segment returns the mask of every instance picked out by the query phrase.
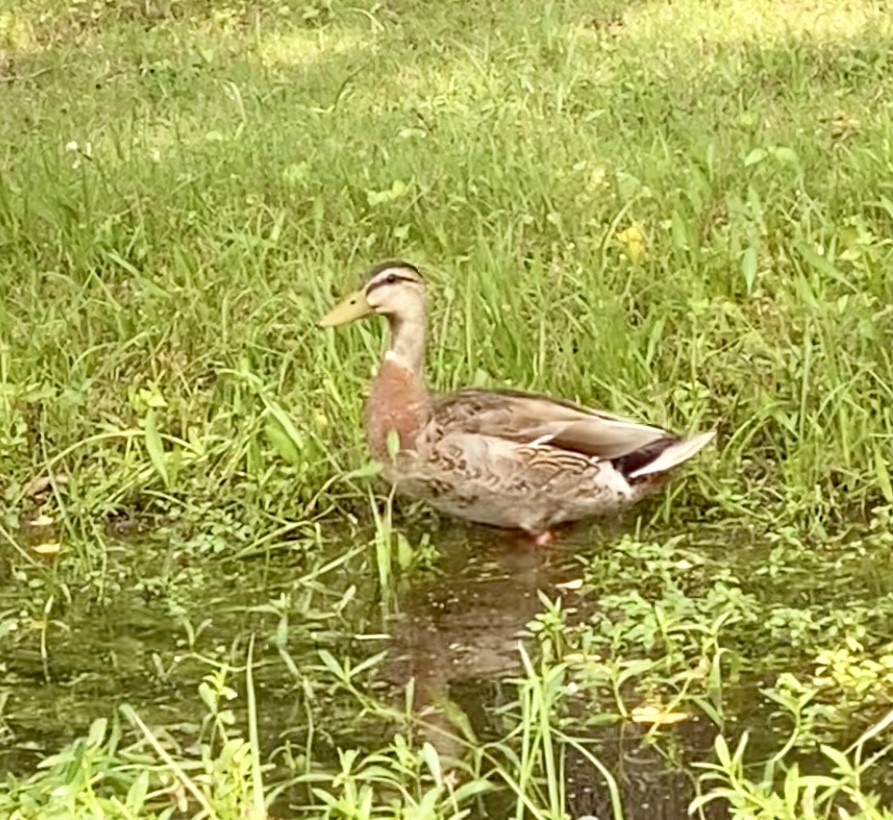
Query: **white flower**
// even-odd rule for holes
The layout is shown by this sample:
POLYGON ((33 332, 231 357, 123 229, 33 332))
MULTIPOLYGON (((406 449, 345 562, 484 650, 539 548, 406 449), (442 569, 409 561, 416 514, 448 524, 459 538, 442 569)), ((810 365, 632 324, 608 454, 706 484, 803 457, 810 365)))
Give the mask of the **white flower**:
POLYGON ((70 140, 65 146, 65 150, 72 152, 78 151, 79 147, 78 142, 74 140, 70 140))

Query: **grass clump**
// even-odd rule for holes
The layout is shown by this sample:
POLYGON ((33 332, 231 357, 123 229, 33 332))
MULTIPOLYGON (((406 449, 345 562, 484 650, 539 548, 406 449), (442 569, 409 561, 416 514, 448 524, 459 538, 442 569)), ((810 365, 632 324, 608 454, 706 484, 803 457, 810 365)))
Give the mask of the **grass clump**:
POLYGON ((890 113, 872 103, 889 79, 881 43, 889 21, 862 5, 783 12, 767 5, 740 31, 718 14, 702 42, 687 20, 704 18, 695 0, 687 5, 608 6, 594 17, 582 5, 488 12, 488 25, 467 26, 457 9, 424 15, 411 3, 375 10, 344 6, 206 9, 187 5, 73 5, 64 13, 31 2, 5 12, 10 41, 2 142, 9 158, 0 213, 4 242, 2 442, 7 496, 15 509, 35 473, 65 473, 74 514, 104 514, 208 494, 299 514, 328 476, 357 463, 343 444, 358 445, 357 398, 369 367, 352 354, 375 347, 370 329, 330 339, 312 327, 321 310, 369 261, 398 250, 427 267, 435 278, 433 380, 442 386, 484 381, 539 388, 683 427, 717 425, 723 434, 723 462, 704 469, 705 490, 756 517, 771 503, 775 514, 816 523, 889 498, 890 360, 881 341, 890 330, 890 203, 883 146, 890 113), (67 81, 87 90, 72 99, 67 81))

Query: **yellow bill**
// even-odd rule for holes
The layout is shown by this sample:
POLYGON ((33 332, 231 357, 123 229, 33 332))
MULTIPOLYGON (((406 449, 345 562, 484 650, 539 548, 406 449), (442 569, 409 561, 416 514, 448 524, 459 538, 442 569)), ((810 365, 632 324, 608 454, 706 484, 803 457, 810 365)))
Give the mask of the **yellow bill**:
POLYGON ((328 327, 342 325, 371 314, 373 310, 367 300, 364 292, 360 290, 353 293, 339 303, 319 321, 319 326, 328 327))

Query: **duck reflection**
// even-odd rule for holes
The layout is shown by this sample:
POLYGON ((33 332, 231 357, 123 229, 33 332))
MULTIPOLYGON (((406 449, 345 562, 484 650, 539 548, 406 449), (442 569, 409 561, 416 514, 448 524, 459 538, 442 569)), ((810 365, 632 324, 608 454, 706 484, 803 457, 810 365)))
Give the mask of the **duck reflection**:
MULTIPOLYGON (((517 688, 510 680, 524 673, 518 643, 530 639, 525 626, 543 611, 540 593, 553 600, 561 595, 569 622, 581 618, 592 604, 566 588, 584 573, 580 559, 593 543, 605 543, 604 532, 594 540, 592 530, 565 534, 554 546, 544 549, 523 538, 515 539, 495 531, 455 528, 438 539, 441 574, 416 588, 405 598, 390 627, 394 642, 390 672, 393 682, 403 688, 409 684, 420 737, 432 743, 446 766, 462 758, 471 743, 484 742, 505 736, 498 709, 517 699, 517 688)), ((661 820, 687 816, 687 807, 695 792, 691 775, 678 765, 668 763, 667 751, 642 741, 646 727, 618 723, 591 731, 595 754, 609 767, 621 788, 626 819, 661 820)), ((603 779, 585 758, 568 748, 564 765, 570 817, 612 817, 610 798, 603 779)), ((667 735, 677 761, 696 745, 701 759, 708 757, 714 731, 709 725, 693 722, 667 735)), ((488 805, 486 816, 503 816, 510 806, 488 805)), ((710 818, 726 816, 717 805, 703 815, 710 818)))

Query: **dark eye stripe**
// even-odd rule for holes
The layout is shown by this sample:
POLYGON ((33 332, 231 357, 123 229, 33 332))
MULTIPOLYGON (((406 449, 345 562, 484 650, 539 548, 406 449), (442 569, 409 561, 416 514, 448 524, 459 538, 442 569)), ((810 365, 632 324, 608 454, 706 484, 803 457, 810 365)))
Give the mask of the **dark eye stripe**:
POLYGON ((400 275, 400 274, 393 273, 388 275, 387 277, 378 281, 370 282, 366 287, 365 291, 367 294, 384 285, 390 284, 394 284, 397 282, 417 282, 417 280, 410 277, 400 275))

